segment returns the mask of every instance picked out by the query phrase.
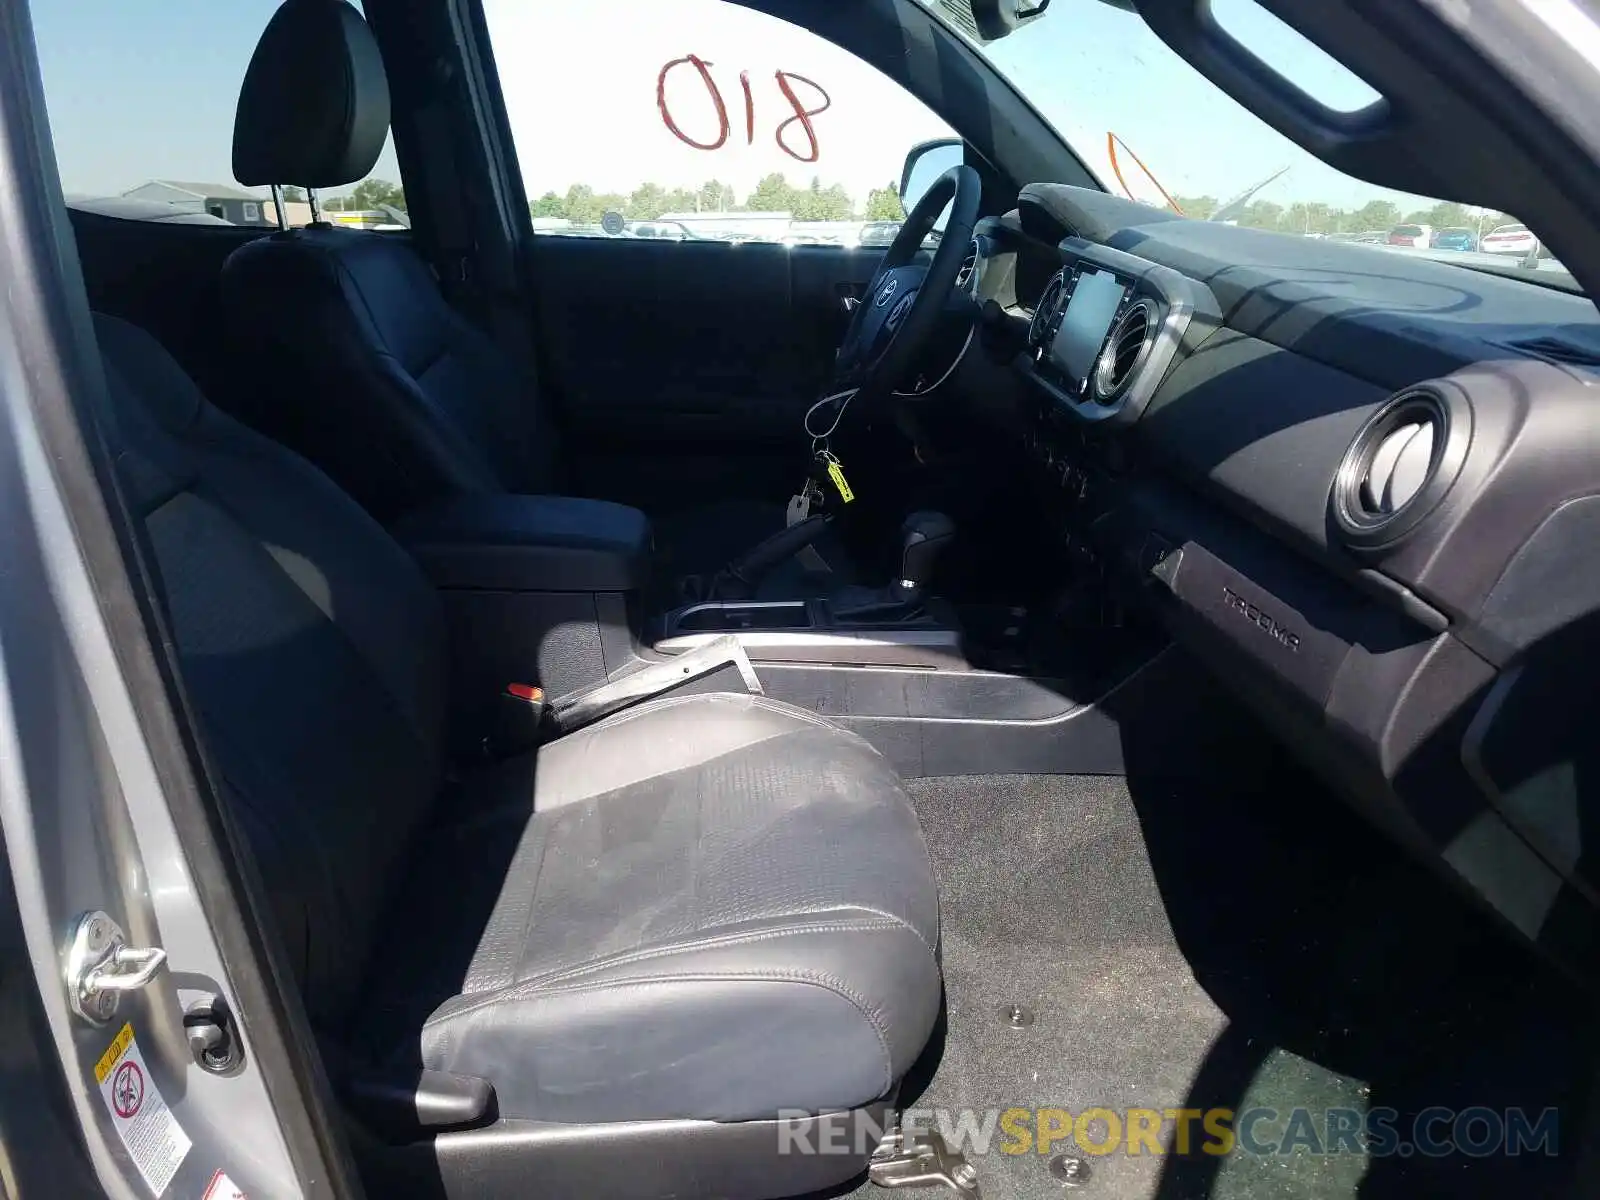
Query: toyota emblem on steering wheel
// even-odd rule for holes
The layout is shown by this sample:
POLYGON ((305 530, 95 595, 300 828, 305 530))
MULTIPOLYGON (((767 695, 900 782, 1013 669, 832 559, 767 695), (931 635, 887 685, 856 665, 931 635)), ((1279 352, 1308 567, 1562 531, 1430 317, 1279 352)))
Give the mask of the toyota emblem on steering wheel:
POLYGON ((875 306, 880 308, 886 306, 893 298, 898 288, 898 280, 890 279, 883 287, 876 297, 875 306))

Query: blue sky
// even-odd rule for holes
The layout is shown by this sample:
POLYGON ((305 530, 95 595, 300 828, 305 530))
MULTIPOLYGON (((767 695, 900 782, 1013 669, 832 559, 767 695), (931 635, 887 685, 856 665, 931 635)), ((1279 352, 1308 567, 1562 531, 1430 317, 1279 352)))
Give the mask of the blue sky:
MULTIPOLYGON (((278 5, 273 0, 31 0, 31 10, 58 162, 66 192, 98 195, 117 194, 156 177, 231 184, 232 125, 239 87, 258 37, 278 5)), ((377 175, 398 179, 391 148, 386 147, 377 175)))
MULTIPOLYGON (((646 179, 672 186, 723 178, 743 193, 768 171, 841 182, 856 197, 896 176, 908 146, 947 131, 940 120, 871 69, 801 30, 715 0, 484 0, 528 189, 534 194, 586 181, 601 189, 626 191, 646 179), (655 108, 659 66, 691 52, 711 62, 735 133, 715 154, 694 150, 671 137, 655 108), (813 78, 827 88, 833 105, 816 119, 820 152, 815 164, 802 164, 777 151, 771 131, 789 111, 772 77, 780 69, 813 78), (751 78, 758 136, 745 146, 739 71, 751 78)), ((72 193, 116 194, 154 177, 230 182, 231 128, 239 81, 276 0, 35 0, 33 13, 57 150, 66 189, 72 193)), ((994 60, 1103 174, 1105 132, 1116 131, 1169 191, 1226 197, 1285 165, 1292 170, 1261 196, 1285 204, 1301 198, 1352 206, 1389 193, 1332 171, 1251 116, 1166 49, 1134 16, 1090 0, 1056 0, 1047 18, 988 48, 994 60)), ((1268 44, 1279 67, 1321 96, 1349 99, 1359 87, 1263 14, 1246 12, 1235 21, 1241 36, 1268 44)), ((669 76, 668 103, 686 127, 705 130, 716 120, 703 86, 688 67, 669 76)), ((373 174, 397 180, 391 149, 373 174)), ((1225 11, 1248 0, 1216 0, 1225 11)))

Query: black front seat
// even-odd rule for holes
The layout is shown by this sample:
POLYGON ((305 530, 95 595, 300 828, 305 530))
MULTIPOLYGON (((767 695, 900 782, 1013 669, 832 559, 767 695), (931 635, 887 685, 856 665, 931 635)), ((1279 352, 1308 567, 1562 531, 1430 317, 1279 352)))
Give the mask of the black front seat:
MULTIPOLYGON (((221 279, 228 323, 246 366, 244 385, 249 423, 309 456, 382 521, 448 494, 466 492, 563 493, 553 428, 532 379, 507 353, 445 301, 428 267, 405 240, 364 231, 318 225, 281 232, 246 244, 228 259, 221 279)), ((286 0, 261 36, 239 95, 232 166, 239 182, 328 188, 354 183, 372 171, 389 128, 389 92, 379 49, 363 17, 343 0, 286 0)), ((779 503, 725 502, 706 507, 654 514, 660 576, 710 574, 785 524, 779 503)), ((820 547, 834 584, 854 577, 840 547, 831 538, 820 547)), ((770 582, 770 589, 806 592, 802 569, 792 564, 770 582)))
POLYGON ((426 1176, 447 1196, 779 1195, 831 1186, 862 1169, 865 1154, 783 1153, 776 1116, 866 1109, 890 1094, 927 1041, 940 1006, 937 896, 919 826, 893 771, 865 742, 804 711, 757 696, 713 695, 651 701, 520 757, 447 779, 441 748, 446 647, 438 599, 411 560, 373 520, 310 465, 217 411, 149 335, 115 319, 96 318, 111 398, 104 422, 130 506, 142 522, 187 691, 225 800, 246 835, 309 1013, 342 1091, 370 1097, 372 1080, 487 1081, 494 1098, 470 1131, 439 1132, 461 1112, 400 1102, 372 1124, 390 1145, 371 1150, 370 1172, 395 1171, 373 1194, 408 1194, 426 1176))

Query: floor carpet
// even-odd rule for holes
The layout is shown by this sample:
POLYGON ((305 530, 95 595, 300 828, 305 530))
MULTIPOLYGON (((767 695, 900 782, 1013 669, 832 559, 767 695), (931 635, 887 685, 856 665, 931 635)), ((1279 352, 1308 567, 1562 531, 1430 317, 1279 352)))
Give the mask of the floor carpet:
MULTIPOLYGON (((1507 1188, 1552 1198, 1567 1189, 1596 1050, 1586 997, 1545 970, 1460 899, 1293 770, 1267 770, 1248 781, 1186 777, 1173 763, 1132 778, 1014 776, 935 779, 909 782, 941 889, 946 1012, 933 1044, 904 1087, 902 1103, 950 1126, 967 1109, 974 1129, 1005 1108, 1111 1109, 1308 1108, 1322 1138, 1328 1109, 1394 1109, 1400 1134, 1428 1106, 1557 1109, 1566 1154, 1509 1157, 1331 1154, 1305 1143, 1286 1154, 1208 1156, 1197 1124, 1189 1154, 1171 1154, 1171 1123, 1162 1127, 1167 1153, 1085 1155, 1068 1140, 1041 1153, 1003 1154, 999 1132, 985 1154, 972 1156, 986 1200, 1030 1200, 1076 1194, 1118 1200, 1218 1200, 1502 1196, 1507 1188), (1085 1161, 1091 1176, 1081 1189, 1063 1189, 1048 1166, 1064 1150, 1085 1161), (1022 1004, 1032 1021, 1014 1029, 1000 1013, 1022 1004)), ((1283 1138, 1285 1127, 1269 1121, 1254 1126, 1259 1143, 1283 1138)), ((862 1182, 854 1195, 888 1196, 862 1182)))

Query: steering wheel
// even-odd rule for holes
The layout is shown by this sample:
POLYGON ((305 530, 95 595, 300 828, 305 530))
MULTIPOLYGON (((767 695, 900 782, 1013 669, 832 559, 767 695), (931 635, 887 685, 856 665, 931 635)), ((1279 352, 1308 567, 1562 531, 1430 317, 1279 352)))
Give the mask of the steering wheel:
POLYGON ((944 172, 913 208, 889 248, 855 312, 837 355, 836 370, 839 387, 854 387, 857 405, 876 404, 904 383, 919 361, 946 305, 955 297, 955 285, 971 242, 982 195, 978 173, 962 163, 944 172), (947 203, 951 211, 931 263, 925 267, 916 261, 923 243, 947 203))

